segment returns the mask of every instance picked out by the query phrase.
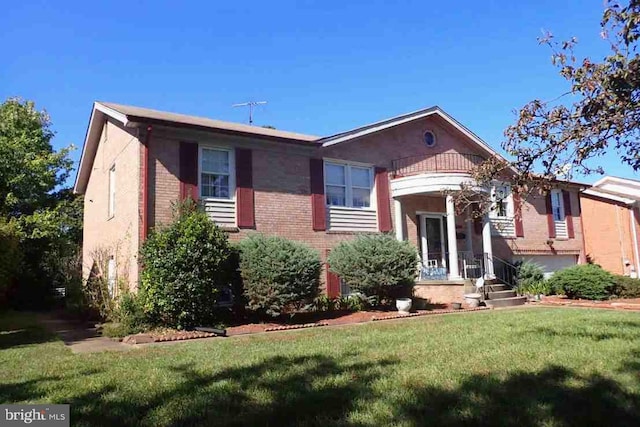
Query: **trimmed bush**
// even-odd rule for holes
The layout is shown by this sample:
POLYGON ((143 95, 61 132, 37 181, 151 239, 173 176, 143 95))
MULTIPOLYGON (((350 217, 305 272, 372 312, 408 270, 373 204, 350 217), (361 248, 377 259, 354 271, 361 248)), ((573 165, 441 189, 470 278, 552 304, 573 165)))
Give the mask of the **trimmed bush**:
POLYGON ((616 297, 623 298, 636 298, 640 297, 640 279, 628 277, 629 276, 614 275, 615 285, 612 291, 612 295, 616 297))
POLYGON ((549 279, 549 284, 552 289, 559 289, 563 290, 567 297, 574 299, 581 299, 598 300, 607 299, 614 288, 614 276, 597 265, 591 264, 572 266, 557 272, 549 279))
POLYGON ((298 309, 312 302, 319 292, 321 265, 318 253, 304 244, 277 237, 254 234, 239 243, 240 253, 240 269, 246 298, 250 309, 260 313, 275 317, 283 313, 298 309))
POLYGON ((360 292, 368 296, 378 296, 380 303, 394 298, 410 296, 415 281, 419 260, 417 250, 407 241, 399 241, 394 237, 388 234, 374 234, 370 235, 361 235, 351 241, 344 241, 331 251, 328 260, 330 270, 336 273, 352 290, 360 292))
POLYGON ((152 232, 141 248, 140 257, 143 267, 140 291, 144 309, 150 323, 180 328, 187 328, 200 325, 209 325, 215 322, 217 301, 223 289, 228 287, 232 281, 234 267, 231 261, 231 251, 225 234, 209 219, 205 213, 197 209, 194 201, 188 201, 177 206, 173 222, 165 228, 152 232))

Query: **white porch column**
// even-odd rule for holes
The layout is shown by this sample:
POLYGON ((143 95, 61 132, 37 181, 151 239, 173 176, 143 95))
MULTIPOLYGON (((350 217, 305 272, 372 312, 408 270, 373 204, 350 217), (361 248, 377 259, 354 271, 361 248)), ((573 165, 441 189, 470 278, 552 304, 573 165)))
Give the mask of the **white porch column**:
POLYGON ((473 226, 472 209, 470 205, 467 209, 466 220, 466 249, 471 257, 475 256, 474 255, 473 250, 473 226))
POLYGON ((494 279, 495 277, 493 265, 493 259, 492 244, 490 224, 489 218, 486 214, 483 218, 482 238, 483 242, 483 251, 485 255, 485 278, 490 279, 494 279))
POLYGON ((401 201, 396 198, 394 200, 394 219, 395 233, 397 240, 402 241, 404 240, 404 219, 401 201))
POLYGON ((449 274, 451 279, 460 279, 458 260, 458 255, 456 234, 455 221, 455 209, 453 196, 447 194, 446 199, 446 210, 447 232, 449 255, 448 262, 449 260, 449 274))

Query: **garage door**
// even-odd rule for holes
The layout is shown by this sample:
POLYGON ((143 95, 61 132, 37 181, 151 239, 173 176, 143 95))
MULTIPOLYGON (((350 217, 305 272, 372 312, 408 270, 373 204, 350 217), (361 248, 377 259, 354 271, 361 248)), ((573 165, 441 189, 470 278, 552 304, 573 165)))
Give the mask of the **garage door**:
POLYGON ((550 256, 536 255, 534 256, 526 256, 518 257, 522 260, 526 260, 534 262, 542 266, 546 277, 551 276, 554 272, 577 264, 578 256, 574 255, 560 255, 550 256))

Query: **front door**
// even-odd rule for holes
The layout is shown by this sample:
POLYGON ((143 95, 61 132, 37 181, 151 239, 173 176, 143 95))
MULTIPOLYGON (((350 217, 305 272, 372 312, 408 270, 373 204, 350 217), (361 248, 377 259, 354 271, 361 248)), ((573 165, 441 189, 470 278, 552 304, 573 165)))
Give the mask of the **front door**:
POLYGON ((421 216, 421 236, 422 258, 427 275, 436 276, 445 276, 443 277, 433 277, 439 279, 446 278, 447 269, 446 252, 446 237, 444 217, 442 214, 426 214, 421 216))

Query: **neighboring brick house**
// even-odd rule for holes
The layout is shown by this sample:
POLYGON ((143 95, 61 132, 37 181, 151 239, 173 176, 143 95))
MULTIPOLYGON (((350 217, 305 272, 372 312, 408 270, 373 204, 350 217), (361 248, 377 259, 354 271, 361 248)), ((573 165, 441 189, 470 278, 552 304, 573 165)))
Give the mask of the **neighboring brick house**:
POLYGON ((598 181, 590 188, 581 193, 581 199, 583 218, 585 230, 585 250, 589 261, 600 265, 605 269, 616 274, 638 277, 638 271, 640 267, 639 247, 638 243, 640 214, 638 208, 640 204, 640 181, 607 176, 598 181))
MULTIPOLYGON (((213 221, 228 232, 230 240, 238 240, 253 232, 274 234, 304 242, 319 251, 323 260, 336 244, 361 232, 394 232, 398 239, 410 240, 418 249, 424 263, 416 294, 438 301, 460 296, 465 279, 477 275, 482 259, 505 260, 532 258, 550 271, 584 261, 582 226, 578 193, 582 186, 562 181, 548 196, 537 195, 522 202, 512 195, 509 187, 477 188, 491 193, 496 207, 483 219, 472 220, 472 207, 457 213, 450 192, 460 190, 460 184, 472 182, 468 170, 486 158, 499 155, 481 139, 436 106, 327 137, 319 137, 114 104, 96 102, 93 108, 74 189, 85 196, 83 256, 86 276, 94 261, 92 254, 97 247, 111 248, 113 260, 111 276, 122 278, 134 285, 138 279, 137 252, 149 229, 171 220, 173 202, 190 195, 199 200, 213 221)), ((335 275, 326 273, 324 282, 329 296, 345 292, 335 275)), ((491 262, 483 268, 488 275, 494 274, 491 262)))

